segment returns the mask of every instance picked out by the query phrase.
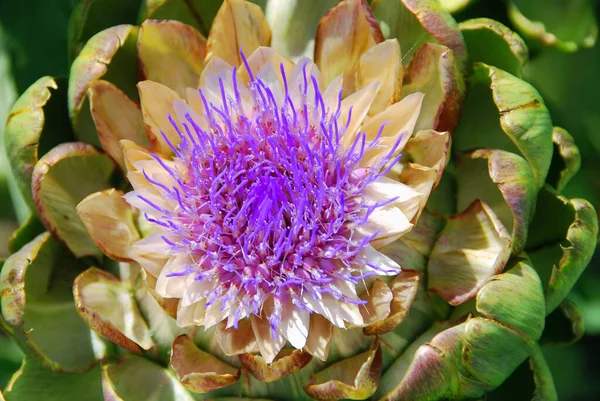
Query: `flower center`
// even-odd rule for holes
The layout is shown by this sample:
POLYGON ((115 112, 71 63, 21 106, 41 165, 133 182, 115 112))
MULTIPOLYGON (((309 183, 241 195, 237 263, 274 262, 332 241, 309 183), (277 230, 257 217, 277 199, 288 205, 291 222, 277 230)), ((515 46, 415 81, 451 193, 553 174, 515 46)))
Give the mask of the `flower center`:
POLYGON ((326 104, 314 76, 308 76, 305 63, 295 96, 281 67, 281 81, 250 75, 250 84, 242 87, 233 68, 230 85, 219 77, 220 101, 198 90, 204 107, 203 122, 188 113, 178 121, 171 119, 182 140, 174 149, 175 168, 162 165, 179 185, 164 190, 180 206, 174 211, 161 210, 162 218, 149 220, 167 229, 169 236, 164 238, 174 253, 185 253, 191 262, 172 276, 192 275, 196 281, 210 283, 205 294, 207 307, 216 302, 231 310, 233 327, 241 318, 260 313, 265 303, 272 299, 274 309, 269 318, 272 328, 278 324, 283 306, 291 302, 298 308, 314 312, 315 307, 308 299, 320 300, 325 293, 342 302, 363 304, 352 288, 382 267, 365 258, 361 251, 375 236, 360 235, 357 230, 375 209, 386 205, 394 199, 379 204, 367 203, 363 195, 365 187, 386 173, 385 166, 393 166, 397 160, 394 148, 374 166, 361 167, 360 162, 367 151, 379 145, 377 138, 367 143, 365 134, 360 134, 346 147, 342 141, 352 114, 341 122, 341 90, 333 104, 326 104))

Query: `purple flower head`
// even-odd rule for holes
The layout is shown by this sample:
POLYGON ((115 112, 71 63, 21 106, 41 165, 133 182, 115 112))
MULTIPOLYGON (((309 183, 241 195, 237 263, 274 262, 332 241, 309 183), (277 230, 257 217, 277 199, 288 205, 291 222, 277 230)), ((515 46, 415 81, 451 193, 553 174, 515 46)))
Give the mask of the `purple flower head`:
POLYGON ((282 64, 278 72, 268 64, 257 73, 246 64, 248 83, 234 67, 215 74, 198 92, 202 113, 196 113, 191 107, 176 105, 176 115, 169 115, 169 120, 179 136, 179 144, 168 142, 173 152, 173 162, 166 163, 157 155, 152 155, 160 166, 161 173, 142 171, 145 177, 173 207, 168 208, 136 190, 137 201, 153 211, 145 216, 160 236, 171 258, 158 280, 173 281, 184 286, 182 303, 185 307, 201 301, 205 316, 201 321, 207 327, 227 318, 227 327, 237 328, 239 321, 254 315, 267 319, 274 339, 290 319, 289 313, 320 314, 341 328, 347 323, 361 325, 363 303, 357 288, 365 289, 372 276, 397 274, 400 267, 368 244, 382 233, 373 224, 372 216, 385 210, 403 196, 375 196, 377 187, 389 185, 385 176, 398 162, 405 137, 399 133, 391 143, 382 141, 385 121, 372 137, 356 128, 353 107, 343 103, 341 80, 324 91, 319 87, 318 71, 310 61, 303 61, 288 75, 282 64))

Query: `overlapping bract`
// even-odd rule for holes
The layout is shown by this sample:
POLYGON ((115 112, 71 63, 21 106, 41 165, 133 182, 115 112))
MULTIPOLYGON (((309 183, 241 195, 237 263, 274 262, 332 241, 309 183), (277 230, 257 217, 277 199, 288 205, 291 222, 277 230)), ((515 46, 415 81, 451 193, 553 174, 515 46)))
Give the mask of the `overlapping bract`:
MULTIPOLYGON (((2 269, 2 325, 29 353, 21 372, 6 389, 7 400, 26 394, 25 380, 44 366, 59 372, 82 372, 102 359, 101 375, 94 369, 81 378, 102 377, 104 398, 121 400, 238 397, 281 399, 478 399, 499 386, 529 355, 534 375, 545 366, 537 345, 547 315, 560 304, 591 257, 597 233, 596 213, 586 201, 561 198, 545 181, 549 171, 554 171, 553 142, 566 137, 551 126, 548 110, 534 88, 518 78, 526 52, 518 37, 500 24, 471 21, 458 26, 435 0, 362 0, 298 2, 292 12, 271 1, 264 8, 242 0, 225 0, 221 6, 167 0, 147 3, 144 18, 140 27, 121 25, 101 31, 83 46, 72 67, 67 95, 62 82, 48 77, 37 82, 16 104, 6 127, 12 167, 35 215, 12 239, 13 254, 2 269), (73 133, 55 133, 48 106, 52 101, 66 107, 67 97, 73 133), (502 59, 481 58, 474 43, 490 34, 509 50, 502 59), (68 307, 71 313, 51 325, 38 306, 44 302, 68 307), (50 341, 67 328, 76 345, 50 341), (119 360, 110 352, 109 341, 130 352, 119 360), (562 220, 547 231, 545 224, 559 209, 562 220), (49 232, 36 237, 36 214, 49 232), (218 217, 230 211, 253 224, 218 217), (470 92, 459 121, 468 75, 470 92), (275 264, 254 262, 267 254, 275 264), (223 242, 223 232, 241 242, 223 242), (209 16, 213 27, 208 31, 202 19, 209 16)), ((567 167, 571 152, 559 151, 567 167)), ((574 173, 561 174, 562 186, 574 173)))

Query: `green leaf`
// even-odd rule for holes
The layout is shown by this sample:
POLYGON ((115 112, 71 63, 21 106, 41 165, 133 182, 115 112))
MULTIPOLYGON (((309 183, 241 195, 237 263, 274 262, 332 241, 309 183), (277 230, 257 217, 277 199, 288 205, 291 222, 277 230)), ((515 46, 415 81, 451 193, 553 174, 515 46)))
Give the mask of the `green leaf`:
POLYGON ((192 26, 198 30, 204 37, 208 36, 213 20, 222 3, 222 0, 213 0, 209 1, 203 0, 142 0, 142 5, 137 22, 141 23, 146 19, 168 19, 177 20, 192 26))
POLYGON ((566 52, 575 52, 581 47, 593 47, 596 41, 598 33, 598 25, 595 17, 594 6, 592 0, 571 0, 567 2, 548 2, 544 0, 510 0, 508 4, 508 16, 520 32, 529 39, 539 42, 544 46, 550 46, 566 52))
POLYGON ((462 353, 462 358, 465 370, 469 376, 480 382, 483 388, 488 391, 500 385, 527 357, 533 344, 528 343, 522 336, 496 321, 476 317, 468 320, 465 327, 465 346, 462 353))
POLYGON ((462 360, 469 377, 478 382, 481 388, 488 391, 498 386, 523 362, 540 336, 544 325, 544 299, 539 278, 527 260, 518 260, 510 270, 493 278, 481 289, 477 297, 476 308, 482 316, 470 319, 466 322, 464 347, 462 353, 462 360))
POLYGON ((75 59, 87 41, 98 32, 116 25, 125 24, 135 24, 140 7, 141 0, 130 0, 126 1, 118 0, 78 0, 76 5, 69 18, 68 43, 69 49, 68 53, 71 60, 75 59))
POLYGON ((397 38, 400 42, 404 64, 407 65, 411 60, 414 53, 422 44, 427 43, 441 44, 451 49, 461 71, 465 71, 467 54, 463 38, 454 19, 437 1, 431 0, 373 0, 371 4, 372 9, 380 24, 385 38, 397 38))
POLYGON ((178 381, 170 371, 146 359, 129 354, 117 363, 107 363, 102 366, 102 380, 105 400, 116 401, 145 401, 149 400, 172 401, 193 401, 194 399, 178 381))
POLYGON ((88 234, 75 209, 78 203, 90 194, 112 187, 110 180, 116 166, 107 155, 99 152, 93 146, 82 143, 66 143, 55 148, 38 161, 34 170, 32 180, 33 196, 39 216, 45 226, 54 236, 67 245, 70 250, 78 257, 87 256, 94 256, 101 258, 102 254, 88 234))
POLYGON ((598 219, 595 210, 587 201, 580 199, 567 199, 557 195, 547 186, 539 195, 535 215, 530 227, 531 233, 526 249, 536 269, 542 280, 546 294, 547 314, 553 311, 564 299, 569 293, 579 277, 590 261, 597 243, 598 229, 598 219))
POLYGON ((544 300, 541 285, 535 272, 526 261, 519 261, 508 272, 494 276, 479 292, 476 303, 478 314, 464 322, 443 321, 435 324, 405 350, 384 374, 374 398, 384 400, 400 400, 477 399, 501 384, 532 351, 544 325, 544 300))
POLYGON ((464 106, 460 124, 453 138, 454 151, 464 151, 476 148, 487 148, 505 150, 522 156, 530 163, 536 182, 536 188, 542 188, 551 163, 553 149, 552 136, 552 125, 548 111, 536 89, 526 82, 500 69, 480 63, 476 63, 471 78, 471 86, 464 106))
POLYGON ((38 160, 59 143, 73 141, 73 135, 66 108, 67 102, 66 80, 43 77, 28 88, 13 106, 8 116, 4 136, 4 143, 9 162, 18 187, 29 207, 32 211, 34 207, 32 198, 31 179, 33 169, 38 160))
POLYGON ((87 93, 90 83, 101 78, 113 84, 134 100, 138 100, 138 94, 136 86, 138 74, 137 67, 137 39, 139 28, 129 25, 119 25, 102 31, 95 35, 88 41, 72 64, 69 78, 68 101, 68 108, 76 138, 80 140, 100 147, 100 141, 91 115, 87 93))
POLYGON ((6 260, 0 275, 0 284, 2 288, 1 309, 3 318, 11 335, 31 355, 42 360, 44 364, 56 371, 71 372, 81 372, 90 369, 95 363, 89 328, 79 317, 75 308, 71 286, 76 275, 83 270, 82 265, 47 233, 40 235, 6 260))
POLYGON ((523 40, 519 36, 504 25, 497 21, 486 18, 475 18, 460 23, 459 27, 463 35, 468 51, 469 58, 471 62, 482 62, 494 66, 518 77, 521 77, 521 70, 528 60, 529 56, 527 47, 523 40))
POLYGON ((569 345, 578 341, 583 337, 585 329, 584 326, 584 319, 576 304, 568 299, 565 299, 552 313, 547 316, 546 321, 546 326, 540 342, 543 346, 550 345, 569 345))
POLYGON ((540 337, 544 328, 545 312, 545 301, 541 283, 537 274, 527 261, 518 261, 515 266, 506 272, 495 277, 482 288, 477 295, 476 307, 478 312, 483 316, 496 321, 519 334, 528 342, 536 342, 540 337))
POLYGON ((43 400, 46 401, 104 401, 102 390, 100 376, 100 368, 97 367, 84 374, 70 374, 54 372, 47 369, 33 358, 26 357, 20 369, 15 375, 5 390, 4 394, 7 401, 43 400))
POLYGON ((494 212, 508 231, 512 234, 512 249, 514 253, 520 252, 524 247, 527 237, 529 223, 533 214, 537 195, 536 184, 530 167, 526 160, 515 154, 500 150, 480 149, 470 152, 459 154, 456 162, 458 211, 462 211, 476 199, 484 201, 494 212))
POLYGON ((565 188, 569 182, 577 173, 581 166, 581 155, 573 137, 565 130, 559 127, 554 127, 553 132, 554 152, 551 167, 546 181, 560 193, 565 188))

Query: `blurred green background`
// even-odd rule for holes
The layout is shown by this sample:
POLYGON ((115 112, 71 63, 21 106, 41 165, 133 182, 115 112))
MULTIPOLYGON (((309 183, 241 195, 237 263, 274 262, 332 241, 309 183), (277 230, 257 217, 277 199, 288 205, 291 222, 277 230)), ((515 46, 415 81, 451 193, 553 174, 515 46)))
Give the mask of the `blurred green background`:
MULTIPOLYGON (((538 88, 552 112, 554 125, 564 127, 575 137, 582 154, 582 168, 563 193, 570 198, 581 197, 589 200, 600 210, 600 46, 568 53, 530 42, 530 61, 524 72, 524 77, 538 88)), ((67 76, 69 68, 71 47, 69 41, 69 17, 76 6, 93 4, 96 0, 0 0, 0 138, 3 134, 4 124, 11 105, 26 88, 43 75, 67 76)), ((600 350, 600 253, 598 251, 569 298, 581 309, 585 323, 585 336, 578 343, 565 347, 545 347, 544 353, 553 373, 560 400, 600 400, 600 364, 597 360, 600 350)), ((26 216, 20 198, 10 198, 18 192, 8 190, 12 184, 3 146, 0 161, 0 260, 9 254, 6 245, 8 236, 26 216)), ((500 0, 480 0, 454 15, 458 21, 476 17, 487 17, 495 19, 513 28, 507 14, 505 2, 500 0)), ((4 388, 9 379, 21 364, 22 352, 0 331, 0 388, 4 388)), ((95 25, 96 30, 119 23, 136 23, 140 0, 121 0, 113 3, 120 9, 104 21, 100 20, 95 25)), ((547 0, 547 3, 581 3, 587 0, 547 0)), ((600 19, 600 0, 594 2, 596 20, 600 19)), ((87 39, 96 32, 81 32, 81 39, 87 39)), ((545 5, 544 1, 526 0, 545 5)))

